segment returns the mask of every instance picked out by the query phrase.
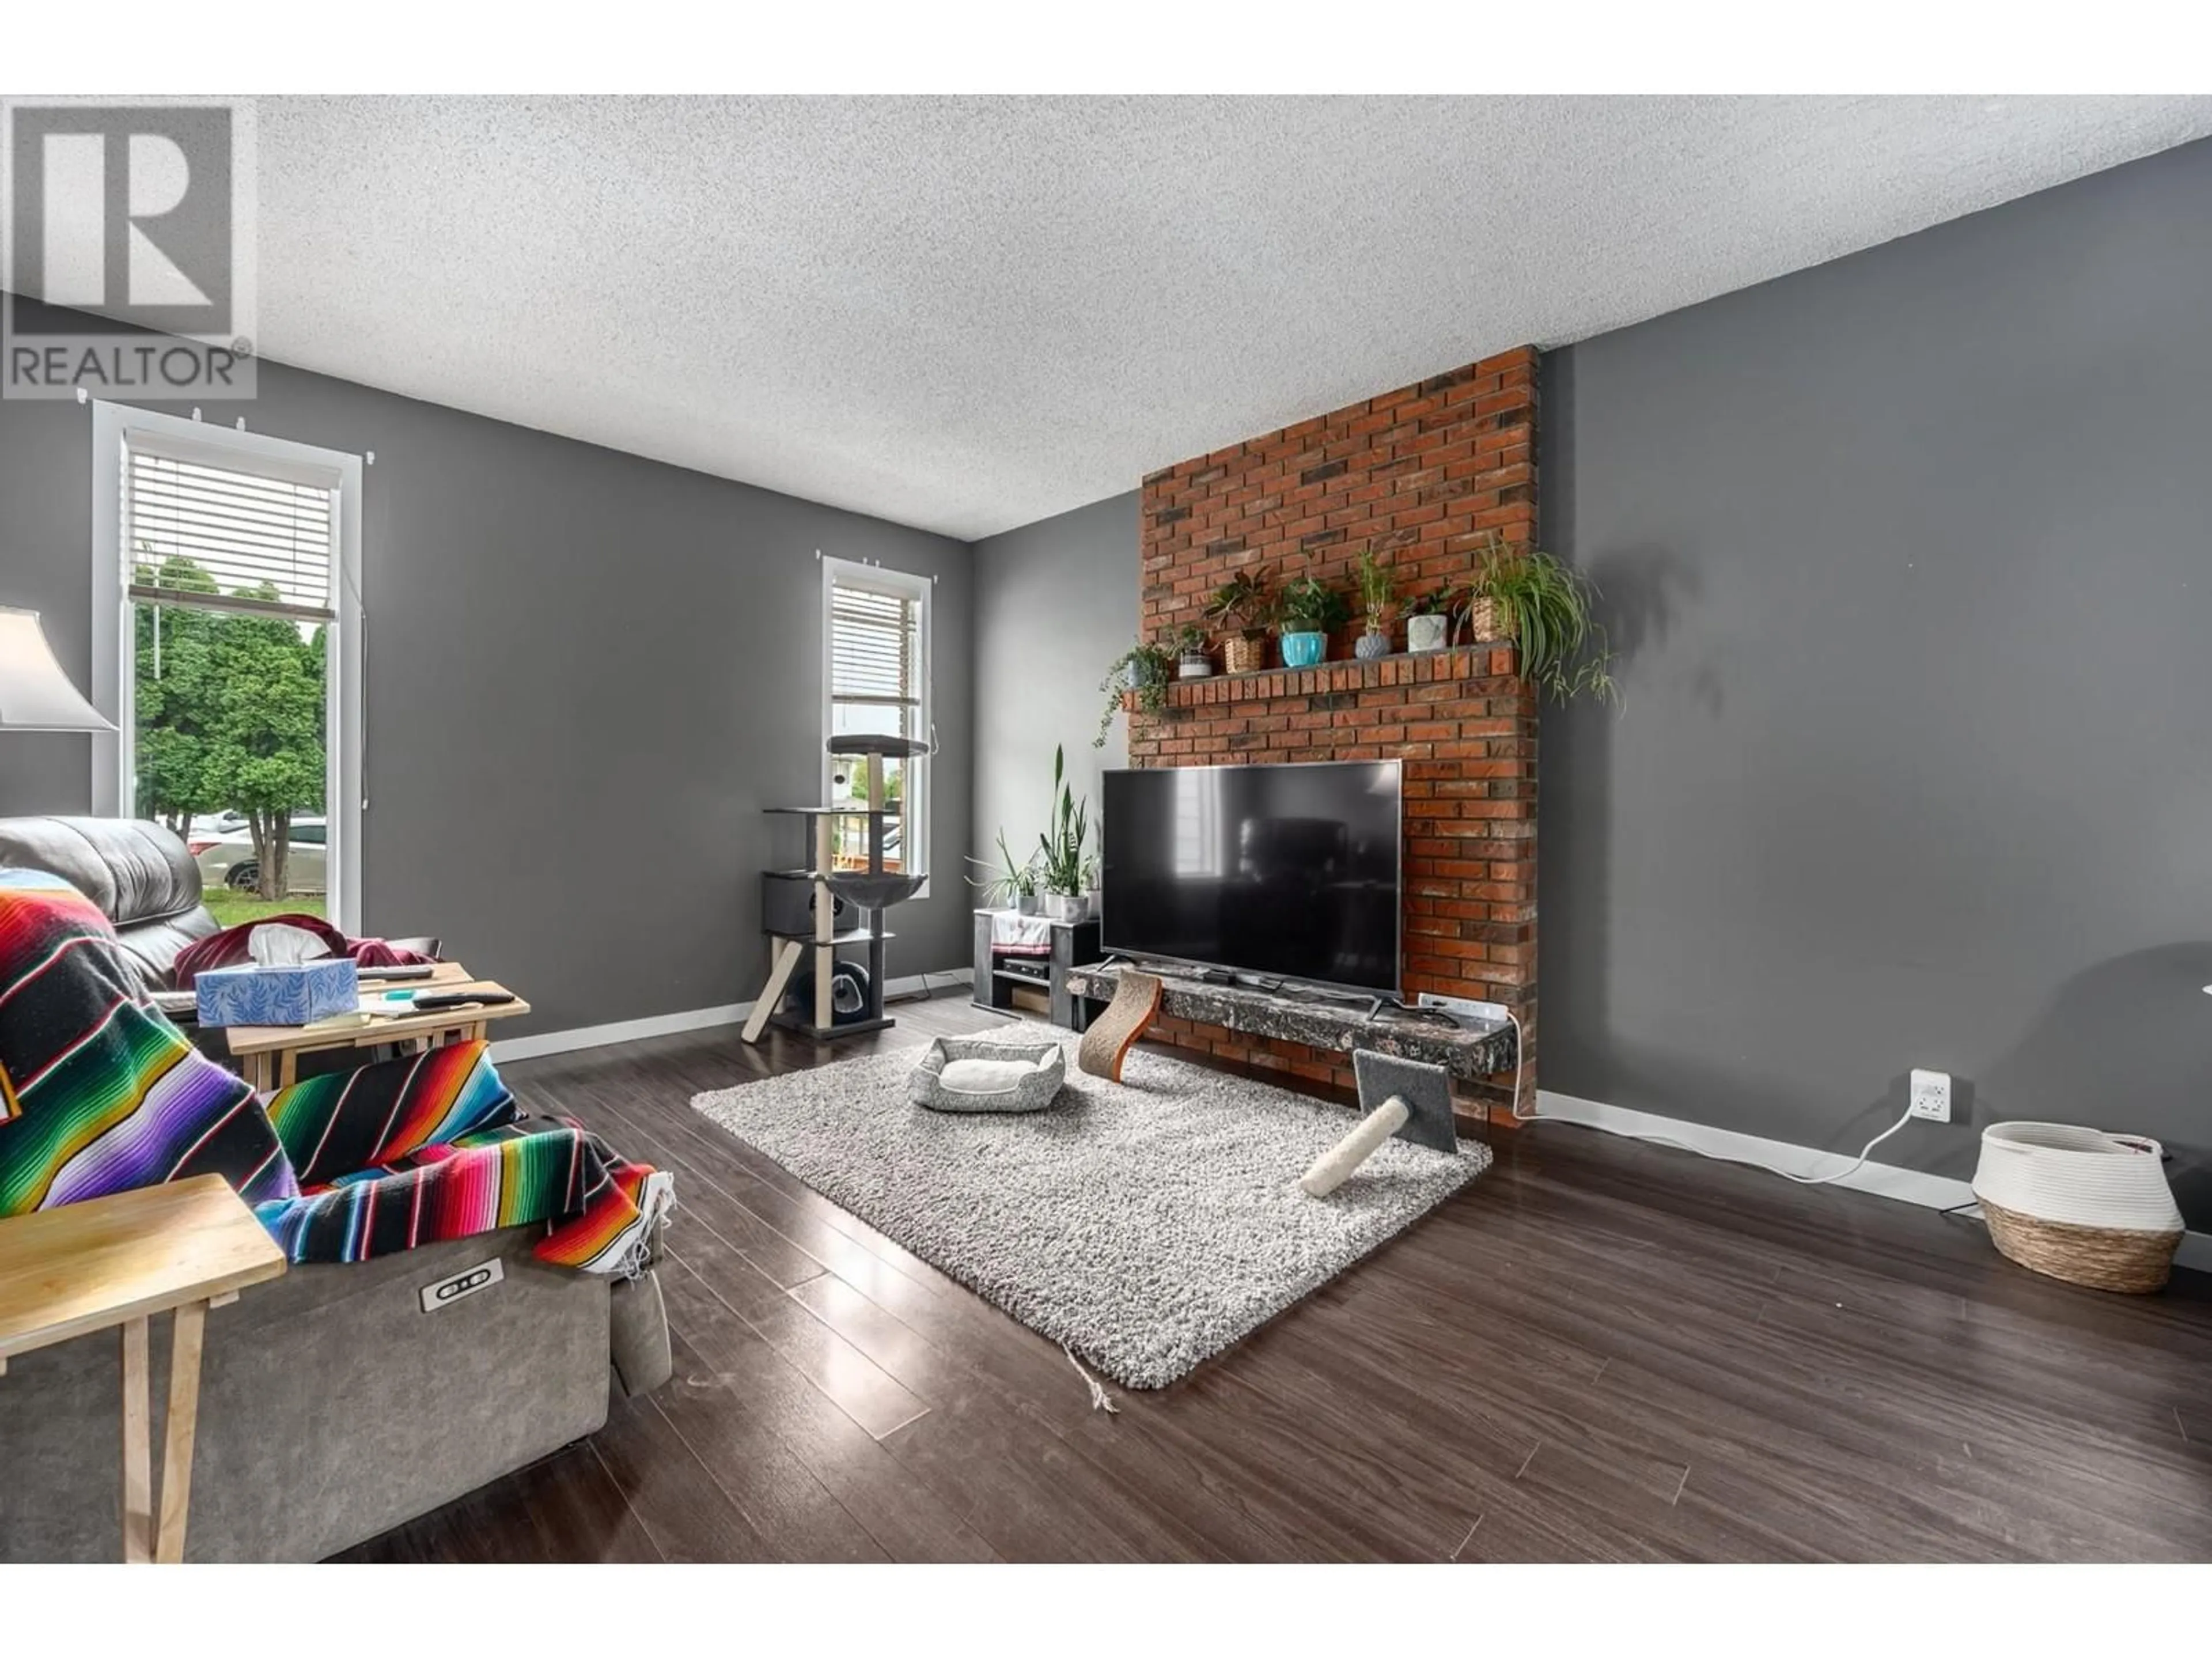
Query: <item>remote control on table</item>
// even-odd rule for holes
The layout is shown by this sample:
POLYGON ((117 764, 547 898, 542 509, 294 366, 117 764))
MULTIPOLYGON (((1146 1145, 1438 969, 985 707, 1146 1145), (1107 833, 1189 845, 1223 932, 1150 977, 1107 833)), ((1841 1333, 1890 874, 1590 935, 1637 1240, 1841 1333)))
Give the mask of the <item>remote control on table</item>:
POLYGON ((512 993, 483 991, 480 992, 458 992, 416 996, 410 1006, 417 1012, 435 1012, 473 1006, 498 1006, 514 1001, 517 998, 512 993))

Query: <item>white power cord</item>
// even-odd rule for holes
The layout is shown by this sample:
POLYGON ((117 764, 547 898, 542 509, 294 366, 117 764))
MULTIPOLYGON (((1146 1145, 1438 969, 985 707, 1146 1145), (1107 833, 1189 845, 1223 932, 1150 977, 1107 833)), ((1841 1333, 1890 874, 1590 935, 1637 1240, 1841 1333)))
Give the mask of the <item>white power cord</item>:
MULTIPOLYGON (((1867 1164, 1874 1149, 1913 1120, 1909 1107, 1905 1115, 1868 1142, 1857 1157, 1844 1169, 1820 1176, 1802 1176, 1760 1160, 1720 1152, 1663 1136, 1611 1128, 1588 1123, 1570 1116, 1558 1115, 1541 1120, 1603 1128, 1603 1132, 1686 1152, 1717 1161, 1725 1162, 1757 1169, 1798 1184, 1810 1186, 1832 1183, 1855 1174, 1867 1164)), ((1537 1119, 1540 1115, 1532 1111, 1523 1119, 1537 1119)), ((1516 1117, 1523 1116, 1516 1109, 1516 1117)))
POLYGON ((1908 1110, 1894 1122, 1868 1142, 1853 1163, 1842 1170, 1821 1176, 1802 1176, 1771 1166, 1741 1158, 1728 1158, 1723 1161, 1749 1164, 1753 1167, 1765 1169, 1798 1184, 1809 1185, 1828 1184, 1856 1173, 1866 1164, 1874 1148, 1911 1121, 1912 1114, 1908 1110))
POLYGON ((1512 1024, 1516 1038, 1516 1062, 1511 1103, 1511 1115, 1516 1121, 1525 1121, 1535 1117, 1533 1101, 1528 1110, 1524 1114, 1522 1105, 1522 1090, 1525 1064, 1525 1048, 1522 1023, 1511 1009, 1506 1008, 1506 1016, 1512 1024))

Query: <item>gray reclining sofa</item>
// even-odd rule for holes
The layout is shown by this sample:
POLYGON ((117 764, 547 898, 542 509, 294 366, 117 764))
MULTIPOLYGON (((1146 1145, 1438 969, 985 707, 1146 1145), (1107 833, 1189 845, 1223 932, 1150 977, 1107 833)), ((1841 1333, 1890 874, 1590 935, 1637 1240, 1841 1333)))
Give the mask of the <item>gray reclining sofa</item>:
MULTIPOLYGON (((670 1345, 656 1278, 611 1279, 547 1267, 532 1254, 542 1227, 515 1227, 354 1265, 301 1265, 208 1315, 186 1559, 203 1561, 313 1561, 348 1548, 593 1432, 605 1422, 612 1385, 634 1394, 656 1387, 670 1374, 670 1345), (422 1290, 495 1260, 499 1282, 427 1309, 422 1290)), ((110 1332, 15 1358, 0 1376, 0 1561, 120 1561, 118 1337, 110 1332)), ((45 868, 69 879, 100 903, 155 984, 185 945, 216 928, 199 901, 198 872, 180 841, 160 826, 106 819, 0 819, 0 864, 45 868)), ((154 1443, 159 1446, 169 1321, 154 1324, 154 1443)))

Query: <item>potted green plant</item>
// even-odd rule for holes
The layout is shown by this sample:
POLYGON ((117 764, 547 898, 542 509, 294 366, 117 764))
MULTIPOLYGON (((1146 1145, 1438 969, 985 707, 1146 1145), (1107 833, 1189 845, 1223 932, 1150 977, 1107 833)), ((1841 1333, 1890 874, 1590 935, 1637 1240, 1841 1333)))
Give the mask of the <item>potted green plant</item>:
POLYGON ((1204 614, 1222 630, 1225 673, 1235 674, 1259 672, 1266 667, 1266 637, 1275 615, 1275 597, 1270 590, 1268 574, 1264 567, 1255 566, 1239 572, 1216 591, 1204 614))
POLYGON ((1406 605, 1408 651, 1419 653, 1441 651, 1449 644, 1455 603, 1455 589, 1448 584, 1410 599, 1406 605))
POLYGON ((1090 860, 1087 798, 1078 801, 1064 777, 1064 749, 1056 745, 1054 757, 1054 802, 1049 829, 1040 836, 1039 877, 1044 890, 1043 913, 1054 921, 1080 921, 1086 909, 1090 860))
POLYGON ((1178 657, 1177 678, 1184 679, 1206 678, 1212 674, 1212 664, 1208 650, 1208 641, 1205 631, 1194 623, 1186 623, 1178 629, 1176 636, 1178 657))
POLYGON ((1166 708, 1167 685, 1175 668, 1175 660, 1163 646, 1139 641, 1116 658, 1109 665, 1099 689, 1106 695, 1093 747, 1103 747, 1127 693, 1134 691, 1140 712, 1156 715, 1166 708))
POLYGON ((1479 617, 1486 606, 1489 618, 1475 621, 1475 636, 1510 639, 1517 649, 1519 674, 1528 684, 1561 702, 1583 694, 1613 701, 1620 695, 1611 675, 1612 653, 1604 629, 1593 617, 1593 603, 1600 595, 1588 579, 1547 551, 1493 541, 1485 551, 1469 589, 1471 611, 1479 617))
POLYGON ((1000 861, 997 866, 971 855, 968 861, 988 872, 985 878, 968 877, 969 884, 977 890, 985 907, 994 908, 1013 908, 1024 915, 1036 914, 1039 881, 1035 854, 1026 862, 1017 861, 1008 845, 1003 827, 996 836, 1000 861))
POLYGON ((1343 595, 1318 580, 1309 567, 1308 573, 1285 586, 1279 598, 1277 619, 1284 665, 1293 667, 1313 665, 1326 659, 1328 634, 1348 621, 1349 608, 1343 595))
POLYGON ((1389 564, 1370 548, 1360 555, 1357 569, 1357 586, 1366 626, 1354 646, 1355 657, 1364 661, 1389 654, 1391 643, 1388 611, 1395 596, 1395 582, 1389 564))

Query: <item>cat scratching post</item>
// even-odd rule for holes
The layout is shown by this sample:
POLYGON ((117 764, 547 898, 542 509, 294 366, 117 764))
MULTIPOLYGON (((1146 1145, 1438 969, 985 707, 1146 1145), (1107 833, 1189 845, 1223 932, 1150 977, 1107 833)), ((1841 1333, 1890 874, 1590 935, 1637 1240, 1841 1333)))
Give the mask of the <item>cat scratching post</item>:
POLYGON ((1373 1152, 1406 1124, 1412 1114, 1405 1100, 1392 1095, 1341 1140, 1314 1163, 1300 1179, 1300 1187, 1310 1196, 1321 1199, 1335 1190, 1373 1152))
POLYGON ((769 811, 811 820, 811 865, 808 870, 763 872, 763 912, 774 911, 765 897, 769 885, 803 877, 811 884, 810 911, 803 931, 769 931, 772 971, 742 1030, 745 1042, 759 1042, 772 1023, 818 1040, 830 1040, 886 1028, 896 1023, 884 1013, 885 910, 914 896, 925 877, 889 866, 887 825, 903 817, 902 805, 888 799, 884 768, 886 757, 913 763, 933 753, 932 743, 891 734, 850 733, 829 738, 826 750, 834 759, 859 760, 866 789, 848 805, 834 800, 822 806, 765 808, 769 811), (840 825, 854 819, 866 823, 866 867, 855 867, 840 825), (785 1000, 802 968, 811 973, 811 1007, 786 1010, 785 1000), (868 927, 839 931, 838 916, 848 908, 869 914, 868 927), (866 946, 868 965, 839 964, 840 948, 866 946), (839 981, 857 988, 861 1006, 838 1008, 839 981))
POLYGON ((1395 1136, 1448 1153, 1457 1151, 1457 1137, 1452 1113, 1449 1073, 1443 1066, 1358 1050, 1352 1058, 1362 1104, 1378 1103, 1355 1128, 1310 1167, 1300 1180, 1300 1187, 1310 1197, 1324 1198, 1344 1182, 1385 1140, 1395 1136))

